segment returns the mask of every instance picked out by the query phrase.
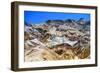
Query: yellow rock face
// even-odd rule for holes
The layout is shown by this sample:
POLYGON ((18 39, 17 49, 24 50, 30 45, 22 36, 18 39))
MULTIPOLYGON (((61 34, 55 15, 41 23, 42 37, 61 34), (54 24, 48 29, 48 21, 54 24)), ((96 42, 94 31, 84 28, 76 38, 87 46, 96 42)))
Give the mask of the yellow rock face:
POLYGON ((87 48, 83 49, 83 51, 77 56, 81 59, 90 58, 90 49, 88 48, 87 48))

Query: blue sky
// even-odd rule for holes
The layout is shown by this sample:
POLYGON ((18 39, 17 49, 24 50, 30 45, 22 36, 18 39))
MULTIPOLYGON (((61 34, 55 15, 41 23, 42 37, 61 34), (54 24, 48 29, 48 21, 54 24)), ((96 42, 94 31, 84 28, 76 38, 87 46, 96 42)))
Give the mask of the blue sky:
POLYGON ((56 19, 60 20, 64 20, 69 19, 79 20, 80 18, 84 18, 84 20, 88 21, 86 20, 90 20, 90 14, 78 13, 69 13, 55 12, 49 12, 35 11, 24 11, 24 21, 30 24, 36 24, 43 23, 48 20, 58 20, 56 19))

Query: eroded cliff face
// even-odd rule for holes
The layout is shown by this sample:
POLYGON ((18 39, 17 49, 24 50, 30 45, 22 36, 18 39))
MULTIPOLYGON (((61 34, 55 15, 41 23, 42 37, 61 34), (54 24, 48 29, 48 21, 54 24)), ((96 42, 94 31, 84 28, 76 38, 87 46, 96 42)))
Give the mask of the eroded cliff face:
POLYGON ((65 21, 61 20, 52 20, 46 21, 46 23, 45 24, 33 25, 30 26, 26 25, 25 26, 24 37, 25 35, 24 41, 25 41, 24 45, 25 51, 24 50, 25 54, 25 62, 39 61, 54 60, 66 60, 83 59, 89 59, 90 57, 90 26, 89 21, 85 21, 82 19, 81 19, 78 21, 73 20, 69 19, 65 21))

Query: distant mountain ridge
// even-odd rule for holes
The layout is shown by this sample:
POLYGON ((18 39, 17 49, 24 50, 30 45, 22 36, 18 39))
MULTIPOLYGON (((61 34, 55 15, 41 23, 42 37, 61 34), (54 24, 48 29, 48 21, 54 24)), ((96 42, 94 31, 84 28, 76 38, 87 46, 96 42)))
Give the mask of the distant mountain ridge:
MULTIPOLYGON (((76 26, 82 27, 81 30, 83 28, 84 30, 84 28, 89 29, 90 23, 89 19, 88 21, 84 20, 84 18, 80 18, 79 20, 70 19, 62 20, 56 19, 58 20, 48 20, 44 22, 45 25, 56 26, 62 25, 73 26, 71 27, 75 26, 78 27, 76 26), (87 28, 87 27, 88 27, 89 28, 87 28)), ((30 24, 26 22, 25 21, 25 25, 28 26, 37 25, 35 24, 30 24)), ((42 25, 43 25, 43 24, 42 23, 42 25)))

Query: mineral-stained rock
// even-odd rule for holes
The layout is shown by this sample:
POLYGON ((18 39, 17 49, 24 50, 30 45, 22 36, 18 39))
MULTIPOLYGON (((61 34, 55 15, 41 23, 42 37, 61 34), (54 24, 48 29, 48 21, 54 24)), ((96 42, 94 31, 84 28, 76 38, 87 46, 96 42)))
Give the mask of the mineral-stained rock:
POLYGON ((69 49, 64 53, 62 54, 61 59, 66 60, 78 59, 78 58, 71 49, 69 49))

